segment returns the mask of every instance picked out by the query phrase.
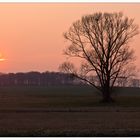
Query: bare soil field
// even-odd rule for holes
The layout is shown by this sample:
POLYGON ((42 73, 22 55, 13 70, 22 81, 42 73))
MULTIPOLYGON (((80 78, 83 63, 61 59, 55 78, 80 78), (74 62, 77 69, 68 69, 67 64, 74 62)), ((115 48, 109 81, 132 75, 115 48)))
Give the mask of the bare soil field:
POLYGON ((12 111, 14 112, 1 112, 0 115, 0 136, 140 136, 140 112, 120 112, 110 111, 104 112, 100 111, 96 112, 97 111, 91 112, 58 112, 60 111, 54 112, 41 111, 39 112, 23 112, 16 112, 12 111))

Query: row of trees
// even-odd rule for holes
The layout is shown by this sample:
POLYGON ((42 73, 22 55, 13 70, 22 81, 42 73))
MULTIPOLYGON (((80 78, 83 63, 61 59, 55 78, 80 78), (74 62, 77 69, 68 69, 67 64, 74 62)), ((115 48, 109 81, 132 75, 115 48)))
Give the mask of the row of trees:
MULTIPOLYGON (((42 72, 44 73, 36 72, 32 72, 22 73, 20 72, 18 73, 0 74, 0 86, 52 86, 69 85, 78 85, 89 84, 88 82, 84 81, 81 80, 75 77, 74 75, 66 73, 56 72, 42 72)), ((140 80, 138 79, 126 79, 126 77, 118 77, 116 82, 115 86, 122 87, 140 87, 140 80)), ((100 81, 99 81, 97 76, 89 76, 89 79, 92 79, 96 84, 96 85, 100 86, 100 81)))
POLYGON ((42 72, 44 73, 36 72, 29 72, 25 73, 17 73, 1 74, 0 77, 0 86, 45 86, 62 85, 66 85, 73 84, 74 83, 74 79, 75 79, 71 74, 67 74, 56 72, 42 72))

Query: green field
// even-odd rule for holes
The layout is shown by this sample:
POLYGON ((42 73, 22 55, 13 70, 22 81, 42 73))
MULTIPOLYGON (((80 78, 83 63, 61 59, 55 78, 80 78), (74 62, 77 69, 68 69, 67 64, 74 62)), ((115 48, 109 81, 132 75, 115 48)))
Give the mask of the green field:
POLYGON ((91 87, 87 86, 64 86, 60 87, 1 87, 0 90, 0 136, 140 136, 140 88, 114 88, 113 98, 115 99, 115 102, 111 104, 104 104, 99 102, 101 99, 100 93, 91 87))

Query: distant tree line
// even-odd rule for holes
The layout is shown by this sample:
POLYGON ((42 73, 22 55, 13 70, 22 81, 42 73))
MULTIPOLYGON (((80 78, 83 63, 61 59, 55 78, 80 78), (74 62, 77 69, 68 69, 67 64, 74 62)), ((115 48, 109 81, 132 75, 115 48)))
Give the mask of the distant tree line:
POLYGON ((44 73, 37 72, 29 72, 25 73, 19 72, 17 73, 12 73, 4 74, 0 74, 0 86, 50 86, 57 85, 55 86, 60 85, 68 85, 77 84, 75 77, 72 76, 72 74, 69 74, 57 72, 42 72, 44 73))
MULTIPOLYGON (((14 73, 10 73, 6 74, 0 73, 0 87, 7 86, 52 86, 69 85, 79 85, 88 84, 88 83, 83 81, 78 78, 76 78, 73 74, 58 72, 48 72, 50 71, 39 73, 41 72, 30 71, 32 72, 28 72, 24 73, 22 72, 14 73)), ((140 87, 140 79, 127 79, 124 77, 118 77, 117 81, 116 82, 115 86, 122 87, 140 87)), ((97 76, 89 76, 89 80, 90 79, 96 83, 96 85, 100 86, 97 76)))

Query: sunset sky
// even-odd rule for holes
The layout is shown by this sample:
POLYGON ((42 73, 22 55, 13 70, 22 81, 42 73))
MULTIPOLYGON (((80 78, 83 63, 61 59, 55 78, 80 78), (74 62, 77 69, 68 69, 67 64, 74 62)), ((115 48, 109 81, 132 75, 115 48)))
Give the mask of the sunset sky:
MULTIPOLYGON (((0 72, 6 73, 11 72, 17 72, 38 71, 42 72, 47 71, 58 71, 58 66, 65 60, 65 56, 63 54, 63 50, 67 44, 63 37, 63 33, 68 30, 68 29, 73 22, 78 19, 83 15, 89 14, 97 12, 123 12, 127 16, 135 19, 135 23, 140 26, 140 4, 136 3, 137 4, 128 4, 126 3, 122 4, 94 3, 65 3, 67 4, 61 3, 11 3, 7 4, 1 3, 0 6, 0 72)), ((134 48, 137 59, 136 62, 137 68, 140 68, 140 34, 134 38, 130 44, 134 48)))

